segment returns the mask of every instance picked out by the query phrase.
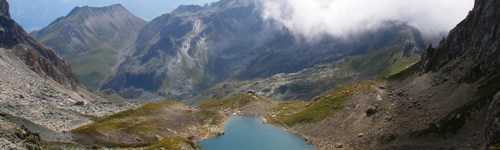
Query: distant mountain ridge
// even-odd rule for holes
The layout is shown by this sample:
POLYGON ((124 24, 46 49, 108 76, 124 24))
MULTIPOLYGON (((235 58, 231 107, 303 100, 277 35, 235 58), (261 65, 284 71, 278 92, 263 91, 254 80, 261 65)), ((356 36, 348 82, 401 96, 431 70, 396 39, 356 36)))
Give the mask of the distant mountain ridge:
POLYGON ((277 22, 263 19, 260 4, 254 0, 223 0, 207 6, 182 6, 170 13, 159 17, 148 23, 140 33, 131 56, 119 66, 117 74, 102 86, 102 90, 112 90, 130 98, 162 96, 179 99, 190 97, 222 81, 229 80, 250 80, 258 78, 266 78, 281 73, 293 73, 320 64, 336 62, 347 56, 355 55, 399 45, 405 45, 405 43, 418 49, 422 48, 424 44, 419 32, 415 29, 402 23, 387 22, 387 27, 376 31, 371 31, 355 36, 356 40, 345 40, 328 36, 315 43, 310 43, 298 40, 293 34, 277 22), (366 41, 361 44, 356 41, 366 41))
POLYGON ((119 4, 115 4, 107 7, 89 7, 87 6, 74 8, 67 16, 59 18, 44 29, 32 33, 32 35, 42 43, 56 50, 58 54, 69 60, 73 67, 73 70, 84 84, 95 89, 100 86, 101 82, 113 73, 113 69, 127 54, 128 48, 132 46, 136 39, 138 33, 142 28, 146 22, 130 13, 126 8, 119 4))
POLYGON ((9 9, 9 5, 7 1, 0 1, 0 11, 1 9, 0 13, 4 16, 8 16, 10 17, 9 9))
MULTIPOLYGON (((57 20, 47 27, 31 34, 46 45, 53 48, 73 65, 73 71, 84 84, 94 89, 119 94, 124 97, 132 99, 147 99, 166 98, 183 99, 192 98, 222 82, 265 79, 281 73, 289 74, 320 65, 336 64, 351 56, 360 57, 380 53, 376 55, 395 55, 391 49, 397 49, 405 52, 402 59, 417 58, 426 43, 418 30, 404 23, 395 21, 387 21, 382 28, 357 34, 348 39, 325 36, 318 41, 308 42, 298 38, 280 23, 262 18, 262 4, 257 0, 224 0, 205 6, 189 5, 181 6, 170 13, 158 17, 147 23, 134 16, 119 4, 105 7, 77 7, 68 15, 57 20)), ((365 71, 357 69, 365 77, 374 77, 385 68, 380 64, 376 69, 364 67, 365 71)), ((301 94, 290 91, 281 98, 297 98, 289 95, 302 95, 309 97, 317 93, 319 89, 301 94)), ((330 81, 336 85, 340 81, 330 81)), ((385 65, 394 64, 388 61, 385 65)))

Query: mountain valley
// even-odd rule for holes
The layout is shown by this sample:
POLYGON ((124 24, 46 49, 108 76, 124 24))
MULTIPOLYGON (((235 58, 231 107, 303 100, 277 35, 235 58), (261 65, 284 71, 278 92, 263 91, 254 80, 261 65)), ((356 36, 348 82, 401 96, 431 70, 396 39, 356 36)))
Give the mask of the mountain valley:
POLYGON ((475 0, 473 10, 439 42, 433 41, 439 37, 429 37, 411 23, 395 20, 384 20, 379 27, 341 37, 326 34, 312 41, 299 36, 283 22, 263 17, 263 3, 259 0, 223 0, 202 6, 185 5, 149 21, 136 17, 120 4, 101 7, 80 6, 42 29, 29 34, 11 18, 7 0, 0 0, 0 149, 25 149, 29 150, 62 149, 132 149, 202 150, 200 143, 208 139, 222 138, 229 129, 227 124, 237 116, 256 118, 264 123, 293 134, 316 150, 443 150, 494 150, 500 148, 499 50, 500 0, 475 0))

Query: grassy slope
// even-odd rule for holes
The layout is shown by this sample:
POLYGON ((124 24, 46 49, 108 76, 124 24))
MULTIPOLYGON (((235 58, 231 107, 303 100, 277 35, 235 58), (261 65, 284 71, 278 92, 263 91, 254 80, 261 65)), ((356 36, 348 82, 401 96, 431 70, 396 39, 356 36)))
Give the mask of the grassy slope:
POLYGON ((104 49, 94 50, 89 52, 86 56, 68 56, 68 58, 72 58, 71 61, 73 68, 74 73, 78 75, 79 79, 87 86, 93 88, 97 88, 100 86, 100 82, 113 73, 111 70, 116 64, 117 60, 116 55, 118 54, 114 50, 104 49))
POLYGON ((376 84, 376 81, 365 81, 347 86, 341 87, 334 91, 318 97, 308 104, 303 102, 291 102, 283 103, 274 108, 274 111, 269 114, 272 115, 267 117, 271 122, 281 124, 287 126, 292 126, 305 123, 313 123, 321 121, 334 113, 339 110, 343 109, 343 105, 347 98, 361 92, 369 92, 373 91, 372 86, 376 84))
MULTIPOLYGON (((72 28, 79 30, 74 37, 65 39, 65 37, 60 35, 67 35, 66 29, 67 22, 57 24, 49 30, 45 36, 33 34, 40 42, 53 48, 58 52, 58 54, 68 60, 72 66, 73 71, 86 86, 94 89, 98 88, 100 83, 113 73, 111 70, 118 62, 118 58, 117 58, 119 51, 123 49, 133 41, 125 37, 122 39, 116 39, 113 33, 102 33, 104 32, 95 33, 84 25, 73 25, 72 28), (81 43, 75 42, 76 41, 80 41, 81 43)), ((81 22, 83 18, 74 18, 68 22, 81 22)))
POLYGON ((219 110, 232 109, 230 110, 238 109, 247 105, 256 99, 252 95, 246 94, 238 94, 236 95, 227 97, 219 100, 220 99, 211 99, 200 102, 199 108, 201 109, 214 110, 219 110))
POLYGON ((73 133, 79 136, 81 140, 93 139, 95 141, 86 141, 89 143, 99 142, 99 145, 115 147, 139 147, 157 144, 155 147, 168 145, 168 143, 175 143, 169 146, 177 147, 175 145, 194 145, 189 142, 193 138, 199 138, 209 135, 213 126, 219 126, 223 121, 223 115, 217 112, 202 110, 194 110, 182 104, 175 102, 160 102, 147 104, 139 108, 122 112, 105 118, 99 119, 94 123, 73 130, 73 133))
POLYGON ((160 149, 173 150, 177 150, 196 149, 200 149, 196 144, 191 141, 185 139, 185 138, 178 137, 175 137, 171 138, 166 138, 161 140, 155 144, 152 145, 146 148, 145 150, 156 150, 160 149))
MULTIPOLYGON (((350 97, 361 92, 368 92, 373 91, 371 87, 377 83, 377 81, 363 81, 358 83, 348 84, 337 88, 332 92, 316 97, 311 103, 295 102, 283 103, 276 107, 268 118, 272 122, 288 126, 292 126, 304 123, 313 123, 318 122, 333 114, 336 111, 342 109, 345 101, 350 97)), ((405 56, 397 49, 388 49, 386 50, 373 52, 365 55, 356 56, 348 58, 344 63, 340 64, 340 68, 344 70, 352 70, 359 72, 365 76, 378 76, 379 78, 386 79, 398 74, 409 68, 420 60, 418 56, 405 56)))
POLYGON ((264 100, 250 94, 239 94, 221 99, 213 99, 204 101, 199 105, 198 109, 188 107, 181 103, 169 101, 154 103, 150 103, 136 109, 129 110, 109 116, 104 118, 96 119, 95 123, 80 127, 72 131, 81 140, 88 144, 94 144, 110 147, 145 147, 151 149, 156 149, 163 148, 175 150, 180 149, 199 149, 193 141, 193 140, 205 138, 213 135, 220 130, 213 131, 215 127, 220 127, 225 120, 225 116, 221 110, 238 110, 244 107, 264 100))
POLYGON ((387 49, 378 51, 368 53, 364 55, 356 56, 348 58, 346 62, 342 66, 341 68, 349 70, 354 70, 366 76, 386 78, 393 75, 398 73, 406 69, 410 66, 416 63, 420 60, 419 56, 405 56, 401 50, 397 49, 387 49))

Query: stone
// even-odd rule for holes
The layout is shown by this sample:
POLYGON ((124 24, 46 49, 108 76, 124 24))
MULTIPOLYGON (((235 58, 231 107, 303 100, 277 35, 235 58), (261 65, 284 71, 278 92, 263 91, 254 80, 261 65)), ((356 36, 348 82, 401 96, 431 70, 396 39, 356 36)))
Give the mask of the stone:
POLYGON ((373 106, 370 106, 366 111, 366 116, 370 117, 371 116, 377 113, 378 112, 377 107, 373 106))
POLYGON ((388 121, 392 121, 392 116, 386 116, 385 119, 385 121, 390 122, 388 121))
POLYGON ((74 104, 76 106, 83 106, 87 104, 83 101, 79 101, 74 104))
POLYGON ((362 137, 364 136, 364 133, 359 133, 357 136, 361 138, 362 137))
POLYGON ((343 148, 345 146, 341 143, 336 143, 335 146, 335 148, 343 148))

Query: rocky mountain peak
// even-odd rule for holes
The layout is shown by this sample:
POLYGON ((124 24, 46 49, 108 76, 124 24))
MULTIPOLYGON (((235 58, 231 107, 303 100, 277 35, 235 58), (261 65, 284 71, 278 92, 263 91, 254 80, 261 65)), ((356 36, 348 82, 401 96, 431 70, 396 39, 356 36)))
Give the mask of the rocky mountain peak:
POLYGON ((460 23, 457 27, 450 32, 448 38, 442 41, 438 48, 432 49, 434 48, 429 49, 423 61, 426 71, 443 71, 452 74, 454 79, 474 81, 483 76, 497 72, 498 68, 497 67, 500 63, 499 56, 500 58, 500 42, 499 38, 500 32, 500 21, 497 19, 500 18, 500 1, 494 0, 476 0, 474 9, 469 14, 465 20, 460 23))
POLYGON ((192 15, 204 15, 204 16, 219 12, 219 13, 224 11, 233 9, 250 8, 254 10, 258 9, 258 4, 259 4, 257 0, 220 0, 222 1, 215 2, 211 4, 203 6, 197 5, 182 5, 173 10, 170 14, 181 16, 183 15, 187 16, 192 15))
POLYGON ((258 0, 222 0, 216 3, 213 3, 213 6, 216 6, 226 8, 242 7, 246 6, 250 6, 258 4, 258 0))
POLYGON ((0 15, 9 16, 10 16, 9 11, 9 6, 6 0, 0 0, 0 15))
POLYGON ((69 14, 78 13, 82 13, 88 11, 129 11, 121 4, 113 4, 111 5, 102 7, 84 6, 78 6, 73 9, 69 14))
POLYGON ((126 55, 128 47, 132 45, 136 39, 138 33, 146 23, 145 21, 131 13, 120 4, 116 4, 111 6, 101 7, 91 7, 85 6, 76 8, 66 16, 58 19, 46 27, 31 34, 35 38, 45 45, 56 50, 57 53, 68 60, 73 67, 73 71, 87 87, 97 87, 103 79, 106 78, 118 61, 122 61, 121 57, 126 55))
MULTIPOLYGON (((134 32, 143 27, 146 23, 144 20, 134 15, 119 3, 105 7, 92 7, 86 6, 74 8, 67 16, 59 18, 48 26, 39 31, 32 33, 33 36, 46 45, 55 49, 61 55, 69 51, 83 52, 90 48, 89 46, 96 45, 96 42, 119 40, 121 40, 124 34, 129 34, 122 31, 127 31, 134 32), (58 44, 58 41, 55 41, 53 36, 60 37, 65 37, 57 40, 70 40, 73 35, 76 41, 71 42, 67 45, 63 44, 58 44), (68 45, 74 45, 78 45, 68 49, 68 45), (60 35, 53 35, 50 33, 57 33, 60 35), (80 34, 77 36, 72 34, 80 34), (88 38, 85 36, 93 36, 88 38)), ((115 43, 119 45, 124 43, 115 43)))
POLYGON ((180 13, 191 12, 195 12, 200 10, 204 8, 203 7, 198 5, 182 5, 180 6, 173 11, 171 12, 176 13, 180 13))
POLYGON ((76 7, 66 16, 68 17, 69 16, 78 17, 87 18, 95 16, 110 15, 118 16, 123 15, 129 16, 132 15, 123 5, 119 4, 115 4, 113 5, 102 7, 92 7, 90 6, 76 7))

